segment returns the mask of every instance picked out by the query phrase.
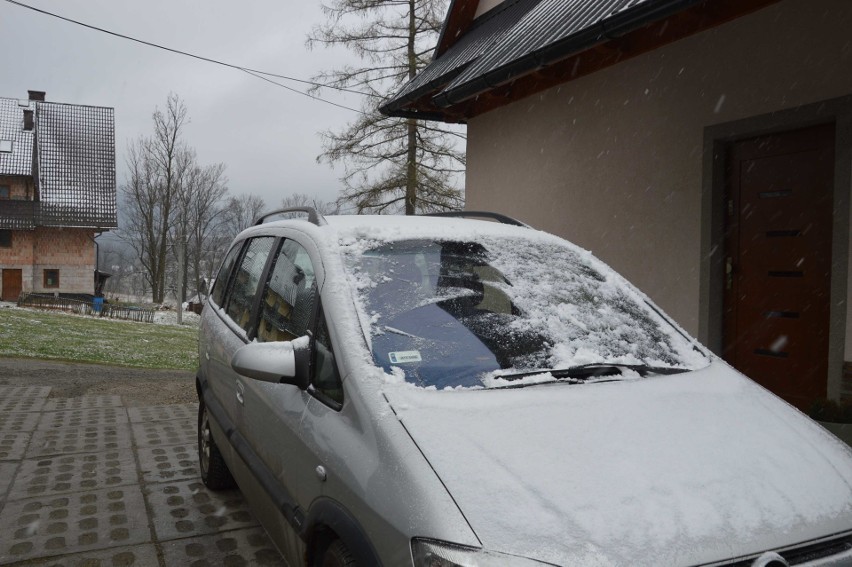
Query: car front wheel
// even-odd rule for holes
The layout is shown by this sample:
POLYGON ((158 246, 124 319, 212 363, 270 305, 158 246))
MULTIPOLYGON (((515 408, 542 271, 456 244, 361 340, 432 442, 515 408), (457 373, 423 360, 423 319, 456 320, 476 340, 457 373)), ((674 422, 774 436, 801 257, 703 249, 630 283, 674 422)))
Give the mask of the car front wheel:
POLYGON ((335 539, 326 548, 318 565, 320 567, 355 567, 357 564, 346 546, 339 539, 335 539))
POLYGON ((221 490, 234 487, 235 482, 213 438, 210 426, 209 414, 205 405, 202 400, 199 404, 198 427, 198 452, 201 476, 202 480, 206 487, 212 490, 221 490))

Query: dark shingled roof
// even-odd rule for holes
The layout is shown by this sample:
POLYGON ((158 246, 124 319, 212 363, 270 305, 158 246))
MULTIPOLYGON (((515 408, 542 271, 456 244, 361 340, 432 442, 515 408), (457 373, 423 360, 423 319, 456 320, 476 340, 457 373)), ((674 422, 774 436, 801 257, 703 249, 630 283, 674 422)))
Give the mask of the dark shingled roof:
POLYGON ((477 19, 467 32, 381 108, 386 114, 405 113, 405 105, 432 92, 432 105, 442 108, 459 103, 479 93, 642 26, 688 8, 701 0, 530 0, 505 0, 501 5, 477 19))
POLYGON ((116 227, 116 186, 113 108, 109 108, 38 102, 36 116, 36 136, 39 189, 42 206, 41 216, 42 224, 53 226, 116 227))
POLYGON ((482 56, 486 49, 496 43, 508 32, 531 10, 542 0, 506 0, 504 3, 476 20, 469 31, 460 38, 449 50, 426 67, 397 94, 391 102, 397 106, 413 100, 446 83, 463 71, 468 64, 482 56))
POLYGON ((31 224, 37 226, 112 228, 117 226, 114 124, 114 112, 112 108, 29 101, 28 108, 34 111, 34 131, 23 131, 23 108, 15 99, 0 99, 0 140, 8 133, 17 136, 18 144, 13 143, 12 155, 0 153, 0 175, 35 176, 40 201, 33 203, 14 201, 0 202, 0 224, 24 228, 21 221, 28 216, 25 207, 32 211, 31 224))

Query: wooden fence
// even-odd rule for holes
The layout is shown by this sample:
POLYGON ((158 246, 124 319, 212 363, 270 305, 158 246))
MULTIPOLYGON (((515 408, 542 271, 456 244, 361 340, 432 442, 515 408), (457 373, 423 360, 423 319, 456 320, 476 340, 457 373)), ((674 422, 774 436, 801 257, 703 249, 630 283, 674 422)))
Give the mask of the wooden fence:
POLYGON ((122 306, 105 303, 97 306, 91 301, 86 301, 58 296, 30 293, 21 294, 17 306, 44 309, 68 311, 82 315, 126 320, 138 322, 153 323, 155 310, 153 309, 130 306, 122 306))

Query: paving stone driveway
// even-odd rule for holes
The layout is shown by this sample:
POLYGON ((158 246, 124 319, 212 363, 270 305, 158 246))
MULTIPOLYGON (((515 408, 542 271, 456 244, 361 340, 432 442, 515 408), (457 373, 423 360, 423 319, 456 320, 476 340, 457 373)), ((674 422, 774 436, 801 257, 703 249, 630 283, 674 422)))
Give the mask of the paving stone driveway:
POLYGON ((125 566, 202 566, 281 565, 285 564, 247 508, 240 491, 210 492, 200 483, 196 458, 196 404, 125 408, 119 396, 91 396, 49 400, 50 387, 0 386, 0 565, 125 566))

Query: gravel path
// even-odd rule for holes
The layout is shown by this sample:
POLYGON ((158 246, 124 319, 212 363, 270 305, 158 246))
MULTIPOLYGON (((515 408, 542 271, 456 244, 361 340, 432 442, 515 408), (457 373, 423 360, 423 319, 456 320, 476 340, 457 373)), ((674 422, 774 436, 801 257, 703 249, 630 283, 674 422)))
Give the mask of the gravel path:
POLYGON ((68 398, 89 395, 120 395, 125 407, 133 407, 192 403, 197 401, 193 372, 173 370, 155 370, 25 359, 0 358, 0 385, 21 386, 48 386, 52 388, 49 398, 68 398))

